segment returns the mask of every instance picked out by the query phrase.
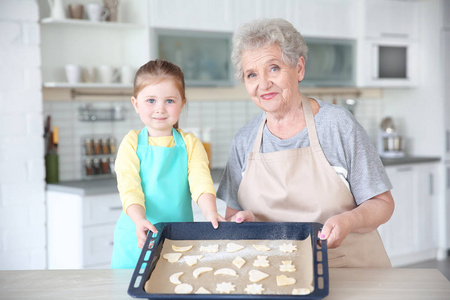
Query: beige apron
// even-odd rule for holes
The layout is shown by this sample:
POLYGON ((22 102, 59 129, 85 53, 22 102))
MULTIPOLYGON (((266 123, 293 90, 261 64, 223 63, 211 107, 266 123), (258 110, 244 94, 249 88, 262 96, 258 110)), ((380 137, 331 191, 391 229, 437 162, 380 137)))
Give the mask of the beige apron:
MULTIPOLYGON (((238 191, 238 200, 244 210, 252 211, 255 215, 256 221, 265 222, 319 222, 324 224, 327 219, 333 216, 350 210, 356 207, 353 196, 328 162, 319 143, 314 120, 314 116, 309 102, 306 97, 302 97, 302 103, 311 147, 293 149, 268 153, 260 153, 263 130, 266 120, 262 122, 256 137, 253 150, 249 155, 245 172, 238 191)), ((377 230, 364 234, 350 233, 337 249, 328 249, 329 267, 392 267, 377 230)))

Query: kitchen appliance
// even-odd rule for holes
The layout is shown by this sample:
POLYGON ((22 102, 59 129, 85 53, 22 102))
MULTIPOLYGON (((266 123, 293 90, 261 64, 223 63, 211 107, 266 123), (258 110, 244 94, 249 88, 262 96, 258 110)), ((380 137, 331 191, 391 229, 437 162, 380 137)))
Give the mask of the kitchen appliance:
POLYGON ((380 157, 389 158, 397 158, 404 157, 405 154, 403 150, 403 140, 402 136, 397 133, 395 127, 394 123, 391 117, 387 117, 383 119, 379 128, 378 139, 378 150, 380 157))
POLYGON ((323 225, 319 223, 272 222, 249 222, 240 224, 232 223, 221 223, 218 229, 214 229, 209 222, 181 222, 177 223, 159 223, 154 226, 158 229, 158 233, 149 233, 131 280, 128 291, 129 295, 135 298, 158 299, 185 299, 193 297, 198 297, 202 299, 248 299, 293 299, 297 296, 275 294, 267 295, 230 294, 224 295, 219 294, 203 295, 169 294, 146 293, 144 286, 153 272, 158 261, 161 257, 161 253, 165 239, 176 240, 289 240, 304 240, 310 237, 311 241, 313 266, 312 285, 314 289, 310 294, 298 296, 302 299, 320 299, 326 297, 329 292, 329 279, 327 249, 326 241, 322 241, 320 247, 318 243, 318 233, 323 225))
POLYGON ((305 66, 306 70, 305 77, 300 84, 303 86, 355 86, 355 51, 355 41, 347 40, 312 38, 305 38, 305 41, 309 49, 305 66))
POLYGON ((415 86, 418 82, 418 47, 417 43, 409 40, 399 39, 386 39, 367 40, 364 44, 364 48, 362 52, 364 56, 364 65, 360 67, 364 68, 363 76, 364 82, 363 84, 367 86, 415 86))

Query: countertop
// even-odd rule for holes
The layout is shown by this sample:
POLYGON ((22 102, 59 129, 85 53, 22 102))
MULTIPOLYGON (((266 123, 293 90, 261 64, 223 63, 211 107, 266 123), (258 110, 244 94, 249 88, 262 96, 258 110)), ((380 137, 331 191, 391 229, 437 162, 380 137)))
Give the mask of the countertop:
MULTIPOLYGON (((132 299, 127 293, 128 286, 131 280, 132 269, 120 270, 87 270, 52 270, 30 271, 0 271, 0 299, 85 299, 132 299)), ((329 295, 323 299, 330 300, 359 299, 371 300, 388 299, 428 300, 449 299, 450 291, 450 283, 437 269, 370 269, 337 268, 329 270, 330 278, 329 295)))
MULTIPOLYGON (((117 193, 117 180, 113 177, 108 179, 83 180, 65 181, 54 184, 47 184, 47 191, 51 191, 75 194, 83 196, 117 193)), ((439 162, 441 157, 411 157, 407 156, 402 158, 382 158, 383 166, 390 166, 410 164, 421 163, 439 162)), ((214 183, 217 185, 221 178, 223 171, 221 168, 211 169, 211 175, 214 183)))

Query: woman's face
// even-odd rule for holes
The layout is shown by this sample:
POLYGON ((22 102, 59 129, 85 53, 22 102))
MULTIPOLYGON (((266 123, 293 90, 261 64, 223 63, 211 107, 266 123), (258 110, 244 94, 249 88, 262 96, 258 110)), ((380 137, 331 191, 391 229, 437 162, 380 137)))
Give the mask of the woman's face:
POLYGON ((141 120, 145 125, 150 135, 154 137, 164 136, 168 136, 172 135, 172 126, 178 122, 184 103, 182 97, 173 80, 165 79, 156 84, 151 84, 142 89, 138 94, 136 98, 132 96, 132 102, 136 112, 139 114, 141 120))
POLYGON ((276 45, 271 46, 259 49, 245 50, 242 57, 242 66, 244 81, 247 91, 253 102, 263 110, 269 113, 282 113, 289 110, 294 105, 298 104, 292 100, 296 97, 300 97, 298 86, 298 82, 302 80, 304 76, 304 57, 299 59, 295 67, 291 67, 283 62, 281 49, 276 45))

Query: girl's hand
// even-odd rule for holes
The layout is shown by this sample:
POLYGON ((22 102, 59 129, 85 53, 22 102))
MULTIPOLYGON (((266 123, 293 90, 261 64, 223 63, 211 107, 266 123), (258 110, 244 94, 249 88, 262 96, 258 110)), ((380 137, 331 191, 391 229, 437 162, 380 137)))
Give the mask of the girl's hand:
POLYGON ((136 223, 136 234, 138 242, 138 246, 141 250, 142 249, 145 243, 147 236, 147 234, 149 230, 153 232, 153 233, 157 233, 158 232, 156 228, 152 224, 152 223, 145 219, 142 219, 137 222, 136 223))
POLYGON ((226 222, 226 219, 223 217, 216 211, 211 210, 204 213, 204 214, 206 220, 211 222, 214 229, 217 229, 219 225, 218 222, 226 222))
POLYGON ((249 222, 253 222, 255 221, 255 217, 253 213, 250 211, 238 211, 228 219, 229 221, 238 223, 249 222))

